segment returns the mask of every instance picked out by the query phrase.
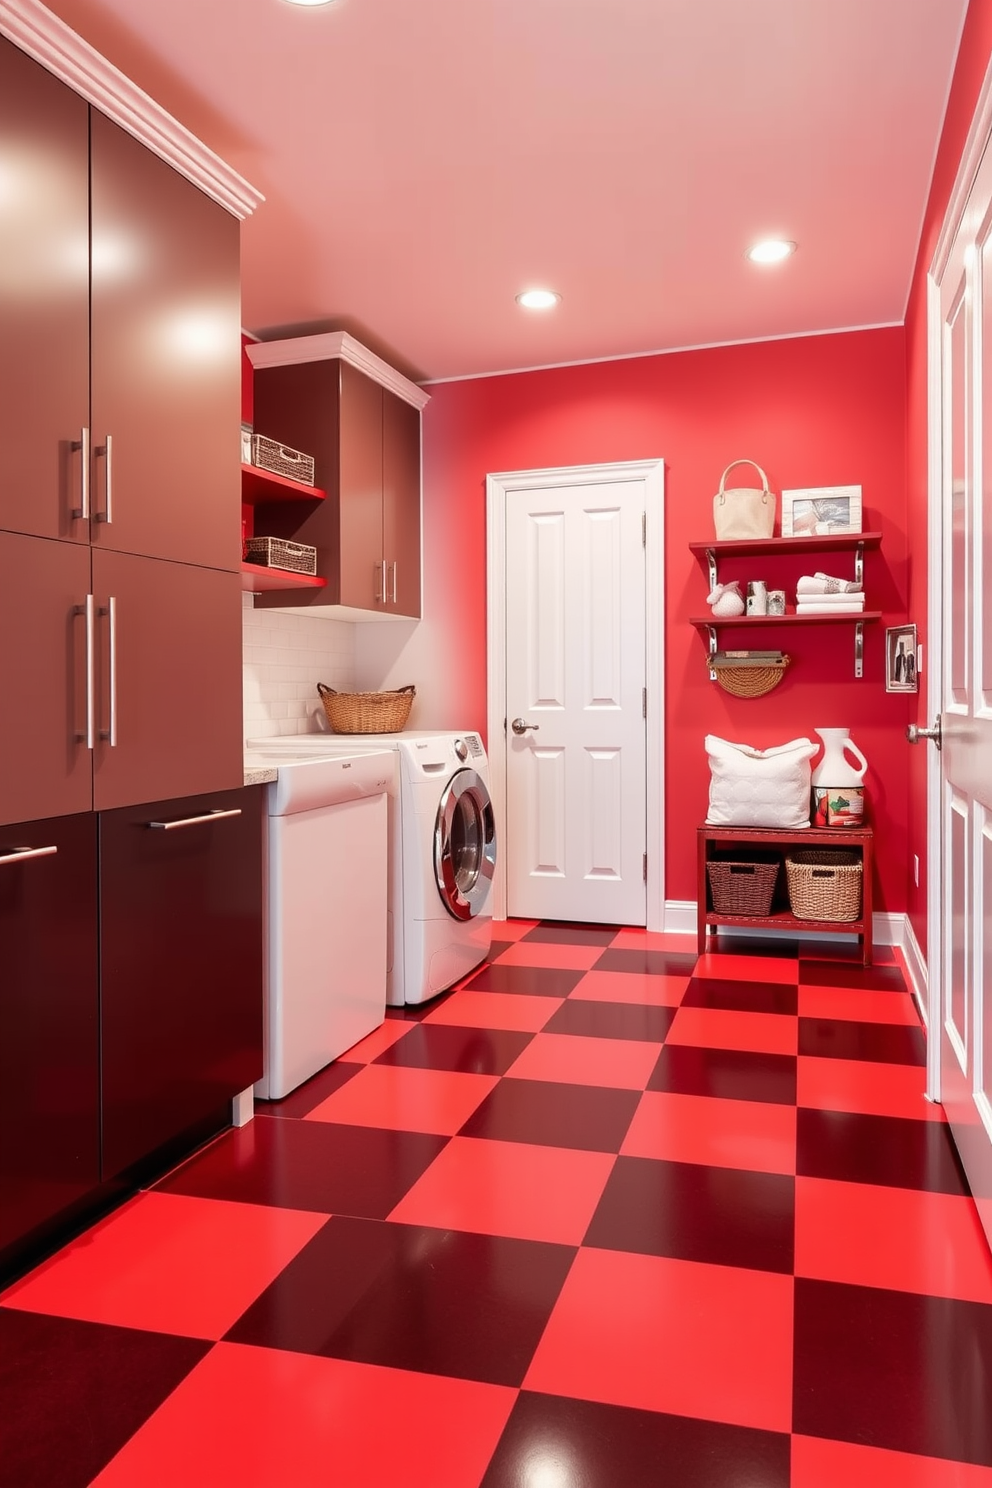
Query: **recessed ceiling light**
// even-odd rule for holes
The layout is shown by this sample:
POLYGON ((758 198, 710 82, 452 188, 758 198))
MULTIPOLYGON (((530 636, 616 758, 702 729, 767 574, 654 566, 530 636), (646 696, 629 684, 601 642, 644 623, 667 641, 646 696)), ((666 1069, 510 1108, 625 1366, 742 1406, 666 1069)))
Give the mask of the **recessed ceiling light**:
POLYGON ((287 3, 299 6, 313 7, 320 6, 331 3, 331 0, 287 0, 287 3))
POLYGON ((545 289, 532 289, 516 295, 516 300, 523 308, 542 310, 551 308, 561 302, 561 296, 553 291, 545 289))
POLYGON ((745 256, 753 262, 761 264, 775 264, 781 262, 793 254, 797 248, 796 242, 787 240, 775 239, 767 239, 759 242, 746 251, 745 256))

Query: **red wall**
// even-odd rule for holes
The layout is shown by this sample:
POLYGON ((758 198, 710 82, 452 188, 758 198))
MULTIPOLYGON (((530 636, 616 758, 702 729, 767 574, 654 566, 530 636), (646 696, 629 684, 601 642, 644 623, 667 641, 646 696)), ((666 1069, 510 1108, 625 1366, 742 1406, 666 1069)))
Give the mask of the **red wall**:
MULTIPOLYGON (((971 0, 959 52, 922 233, 917 265, 906 318, 907 352, 907 505, 909 538, 913 557, 908 576, 910 615, 920 627, 921 640, 927 641, 928 460, 927 447, 927 274, 936 246, 979 95, 992 52, 992 0, 971 0)), ((909 825, 913 841, 926 841, 926 749, 910 750, 909 825)), ((926 875, 922 870, 918 890, 910 880, 908 909, 920 946, 926 947, 926 875)), ((928 700, 924 688, 914 703, 914 719, 922 723, 938 711, 936 700, 928 700)))
MULTIPOLYGON (((898 744, 910 712, 906 696, 884 693, 884 626, 907 619, 907 562, 905 495, 905 338, 901 328, 728 347, 436 385, 424 416, 425 527, 443 550, 432 555, 432 567, 443 572, 444 595, 428 601, 442 610, 455 654, 449 662, 463 717, 481 727, 486 719, 485 475, 490 472, 662 457, 666 465, 666 898, 694 899, 694 829, 706 812, 708 774, 702 739, 708 731, 763 747, 826 726, 848 726, 872 766, 868 781, 879 839, 880 910, 905 910, 909 851, 923 852, 922 840, 908 842, 907 753, 898 744), (883 624, 867 628, 865 678, 853 680, 853 630, 826 628, 783 633, 795 662, 779 689, 760 700, 733 699, 708 681, 704 647, 687 618, 705 611, 706 581, 686 544, 712 535, 712 500, 723 466, 739 454, 758 459, 774 488, 852 483, 863 486, 864 528, 882 530, 883 550, 866 558, 868 605, 884 610, 883 624)), ((850 556, 833 561, 781 560, 752 574, 728 565, 727 576, 781 579, 781 588, 813 568, 850 572, 850 556)))

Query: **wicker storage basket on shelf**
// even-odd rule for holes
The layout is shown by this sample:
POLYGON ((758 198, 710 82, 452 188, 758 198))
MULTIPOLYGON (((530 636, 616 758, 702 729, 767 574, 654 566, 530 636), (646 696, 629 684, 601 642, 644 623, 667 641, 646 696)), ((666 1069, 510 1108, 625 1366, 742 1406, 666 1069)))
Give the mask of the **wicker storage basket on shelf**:
POLYGON ((790 902, 793 914, 799 919, 840 922, 857 920, 861 912, 863 866, 860 856, 856 852, 828 849, 799 848, 788 851, 785 861, 790 902))
POLYGON ((337 692, 324 684, 318 682, 317 689, 322 701, 326 716, 334 732, 344 734, 389 733, 402 731, 407 722, 415 695, 415 687, 410 685, 394 691, 350 693, 337 692))
POLYGON ((714 857, 706 860, 713 910, 724 914, 765 916, 769 914, 782 861, 777 855, 757 854, 745 858, 735 853, 732 858, 714 857))
POLYGON ((741 698, 761 697, 774 689, 781 681, 790 662, 789 655, 783 655, 782 659, 763 666, 736 666, 723 663, 709 663, 718 684, 724 691, 741 698))

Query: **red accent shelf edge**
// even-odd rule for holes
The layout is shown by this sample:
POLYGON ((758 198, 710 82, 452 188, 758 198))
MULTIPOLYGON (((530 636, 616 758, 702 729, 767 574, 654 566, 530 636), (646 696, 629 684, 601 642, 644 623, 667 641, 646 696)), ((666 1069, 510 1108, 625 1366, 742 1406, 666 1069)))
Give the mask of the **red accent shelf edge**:
POLYGON ((325 588, 328 580, 318 576, 295 574, 291 572, 245 563, 241 564, 242 590, 257 592, 289 590, 301 588, 325 588))
POLYGON ((249 505, 258 505, 275 502, 303 500, 321 501, 326 499, 326 491, 264 470, 258 467, 242 464, 242 503, 249 505))
POLYGON ((877 611, 847 612, 835 614, 829 613, 805 614, 788 613, 783 616, 742 615, 731 617, 716 616, 691 618, 689 623, 699 630, 704 630, 710 627, 747 629, 752 627, 787 626, 819 624, 855 623, 859 622, 871 623, 879 621, 883 612, 877 611))
POLYGON ((689 548, 705 567, 707 551, 712 551, 716 557, 729 557, 762 554, 796 554, 805 552, 840 551, 853 551, 860 543, 867 550, 880 548, 882 532, 875 531, 855 534, 814 535, 810 537, 775 537, 766 539, 694 541, 689 543, 689 548))

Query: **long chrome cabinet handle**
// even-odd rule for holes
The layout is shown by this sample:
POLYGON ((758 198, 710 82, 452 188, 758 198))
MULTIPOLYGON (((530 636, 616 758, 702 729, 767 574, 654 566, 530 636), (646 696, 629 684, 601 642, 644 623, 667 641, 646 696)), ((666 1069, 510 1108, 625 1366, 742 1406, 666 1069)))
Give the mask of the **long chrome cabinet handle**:
POLYGON ((72 442, 72 451, 80 450, 80 505, 72 510, 72 517, 77 520, 90 520, 90 468, 91 462, 90 429, 84 425, 81 429, 80 440, 72 442))
POLYGON ((113 520, 113 446, 112 435, 108 433, 104 444, 96 446, 95 454, 105 456, 105 502, 103 512, 95 512, 95 520, 111 525, 113 520))
POLYGON ((107 607, 101 607, 99 612, 101 616, 107 616, 109 622, 108 629, 109 675, 108 682, 109 690, 108 729, 99 731, 101 739, 107 740, 111 748, 116 747, 118 742, 117 715, 117 623, 116 600, 115 596, 109 596, 107 607))
POLYGON ((398 564, 395 560, 391 566, 392 571, 391 600, 394 605, 397 601, 397 585, 398 581, 397 576, 398 564))
POLYGON ((37 848, 18 848, 9 853, 0 855, 0 865, 21 862, 31 859, 39 858, 57 854, 59 848, 54 845, 37 848))
POLYGON ((149 828, 165 831, 169 831, 240 816, 242 812, 241 808, 212 811, 206 814, 173 821, 151 821, 147 824, 149 828))
POLYGON ((95 662, 94 658, 95 636, 95 604, 93 594, 88 594, 83 605, 73 607, 73 614, 85 616, 85 728, 83 734, 75 733, 75 739, 84 741, 87 749, 91 750, 95 748, 96 733, 95 720, 95 662))

